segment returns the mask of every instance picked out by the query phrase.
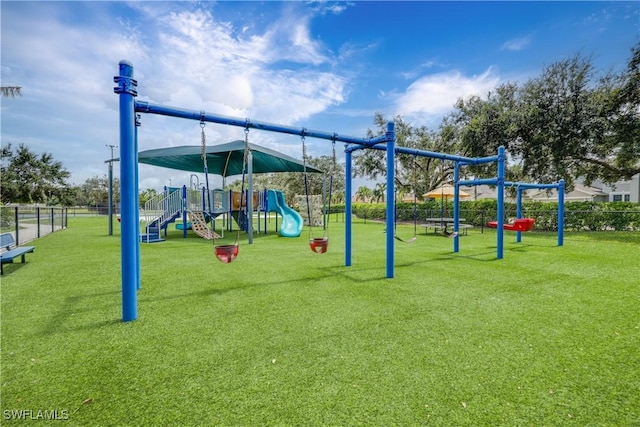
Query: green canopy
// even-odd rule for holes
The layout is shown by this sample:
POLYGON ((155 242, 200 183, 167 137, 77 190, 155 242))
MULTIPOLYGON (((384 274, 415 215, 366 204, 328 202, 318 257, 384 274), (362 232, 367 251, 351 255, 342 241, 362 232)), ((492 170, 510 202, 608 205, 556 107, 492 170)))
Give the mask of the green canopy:
MULTIPOLYGON (((177 146, 167 148, 155 149, 143 151, 138 154, 139 163, 186 171, 203 173, 202 146, 177 146)), ((240 140, 206 147, 207 163, 209 173, 224 176, 240 175, 243 171, 243 166, 245 142, 240 140)), ((253 173, 284 172, 304 172, 304 163, 292 157, 264 147, 249 143, 248 145, 253 157, 253 173)), ((322 173, 324 172, 308 165, 306 167, 307 172, 322 173)))

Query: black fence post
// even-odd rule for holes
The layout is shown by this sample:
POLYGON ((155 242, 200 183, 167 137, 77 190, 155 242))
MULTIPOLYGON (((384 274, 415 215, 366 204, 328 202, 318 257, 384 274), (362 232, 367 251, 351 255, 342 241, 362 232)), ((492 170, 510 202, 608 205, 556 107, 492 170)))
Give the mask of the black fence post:
POLYGON ((19 236, 19 223, 18 206, 14 207, 14 212, 15 232, 15 240, 17 245, 21 244, 20 243, 19 236))
POLYGON ((36 207, 37 225, 37 238, 39 238, 41 237, 40 226, 41 226, 40 219, 40 208, 38 207, 36 207))

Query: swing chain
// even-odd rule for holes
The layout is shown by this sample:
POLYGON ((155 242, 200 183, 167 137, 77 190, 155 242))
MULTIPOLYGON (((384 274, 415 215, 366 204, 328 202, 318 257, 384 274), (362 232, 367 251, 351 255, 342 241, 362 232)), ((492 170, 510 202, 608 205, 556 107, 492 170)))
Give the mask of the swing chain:
POLYGON ((331 140, 332 144, 332 168, 331 173, 329 179, 329 185, 328 204, 327 221, 325 225, 325 235, 329 234, 328 233, 329 216, 331 213, 332 191, 333 189, 333 178, 336 173, 337 167, 336 154, 335 145, 336 141, 333 137, 331 140))
POLYGON ((201 157, 205 162, 206 160, 206 143, 205 126, 205 122, 201 120, 200 124, 201 130, 201 157))
POLYGON ((248 119, 245 129, 244 127, 245 138, 244 143, 245 141, 245 147, 243 155, 242 178, 240 200, 240 212, 245 207, 244 198, 245 197, 244 186, 245 175, 247 171, 247 166, 249 146, 249 134, 248 119))
POLYGON ((249 144, 249 133, 250 131, 248 125, 246 126, 244 130, 245 136, 245 147, 243 155, 243 177, 246 170, 246 166, 248 158, 249 144))
POLYGON ((303 178, 305 193, 306 204, 307 210, 307 220, 309 228, 309 236, 310 240, 312 239, 311 222, 311 213, 309 193, 309 186, 307 173, 306 160, 306 151, 305 134, 305 130, 303 127, 301 134, 302 151, 303 163, 303 178))
POLYGON ((332 144, 332 165, 335 172, 336 164, 336 150, 335 148, 336 140, 334 139, 331 140, 332 144))
POLYGON ((301 137, 302 148, 303 164, 304 172, 306 175, 306 149, 304 129, 302 130, 301 137))

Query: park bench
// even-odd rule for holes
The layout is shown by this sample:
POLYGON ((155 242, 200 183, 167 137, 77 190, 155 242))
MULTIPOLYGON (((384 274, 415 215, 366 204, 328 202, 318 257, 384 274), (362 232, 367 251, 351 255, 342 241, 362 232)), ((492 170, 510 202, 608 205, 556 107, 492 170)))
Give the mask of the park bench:
POLYGON ((34 252, 35 246, 21 246, 23 247, 16 246, 14 236, 10 233, 2 233, 0 236, 0 248, 7 250, 0 253, 0 275, 4 274, 3 273, 3 267, 5 263, 13 263, 14 258, 21 256, 22 263, 25 263, 25 254, 34 252))

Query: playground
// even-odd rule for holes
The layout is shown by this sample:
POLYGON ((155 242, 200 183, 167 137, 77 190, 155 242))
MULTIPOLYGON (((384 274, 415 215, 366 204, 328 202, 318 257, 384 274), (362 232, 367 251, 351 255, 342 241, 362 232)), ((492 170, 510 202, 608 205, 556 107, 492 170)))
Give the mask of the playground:
MULTIPOLYGON (((551 223, 564 224, 564 181, 537 184, 505 181, 505 148, 489 158, 469 158, 396 146, 394 124, 389 122, 385 136, 359 138, 138 102, 132 65, 122 60, 115 90, 120 100, 121 220, 113 235, 106 235, 106 218, 71 218, 68 228, 35 241, 29 262, 6 265, 2 283, 2 413, 6 421, 65 419, 73 425, 395 425, 489 426, 500 425, 637 425, 640 419, 640 365, 637 354, 640 326, 637 315, 639 265, 628 261, 637 258, 638 234, 590 233, 536 230, 536 220, 522 215, 522 191, 530 188, 558 190, 558 206, 551 223), (365 149, 386 150, 387 194, 383 222, 368 221, 353 215, 351 199, 347 196, 343 212, 326 216, 324 224, 301 233, 302 219, 296 217, 294 234, 285 224, 293 215, 273 188, 256 194, 251 178, 254 165, 247 135, 251 129, 300 135, 304 157, 305 137, 345 143, 345 177, 351 177, 352 153, 365 149), (160 227, 151 240, 149 220, 141 230, 137 188, 137 112, 193 119, 203 128, 210 122, 245 128, 241 152, 244 197, 212 189, 168 188, 149 210, 156 221, 168 212, 183 225, 160 227), (454 164, 451 232, 417 234, 417 225, 395 221, 394 158, 399 154, 436 158, 454 164), (459 186, 485 184, 497 186, 497 210, 485 227, 461 231, 459 186), (246 224, 246 230, 206 236, 214 227, 197 230, 196 222, 227 214, 226 224, 246 224), (496 177, 465 181, 460 178, 460 168, 487 163, 496 165, 496 177), (516 219, 505 222, 504 187, 513 187, 518 192, 516 219), (253 233, 271 226, 281 216, 281 232, 253 233)), ((202 132, 201 161, 195 153, 195 168, 207 169, 226 157, 210 151, 202 132)), ((351 179, 345 179, 345 194, 352 194, 351 179)))
MULTIPOLYGON (((256 244, 248 245, 246 233, 241 235, 242 254, 230 265, 216 261, 211 242, 171 227, 163 244, 140 244, 142 285, 138 292, 140 317, 136 322, 121 322, 120 254, 119 225, 114 236, 106 236, 106 217, 70 218, 69 227, 33 242, 36 249, 25 264, 6 265, 2 283, 2 413, 29 409, 56 411, 72 425, 439 425, 476 426, 513 425, 636 425, 640 417, 640 366, 637 355, 640 326, 637 315, 638 267, 628 262, 640 243, 631 232, 618 241, 612 233, 566 233, 564 247, 557 247, 557 234, 531 231, 518 244, 512 231, 505 239, 505 259, 495 259, 496 229, 470 230, 459 253, 452 252, 452 240, 431 233, 419 235, 414 243, 396 246, 396 278, 385 278, 384 224, 353 219, 354 266, 344 268, 344 221, 330 222, 331 249, 321 256, 309 250, 306 235, 286 239, 273 232, 255 235, 256 244)), ((411 235, 412 226, 399 226, 401 235, 411 235)), ((231 232, 223 241, 233 242, 231 232)))

